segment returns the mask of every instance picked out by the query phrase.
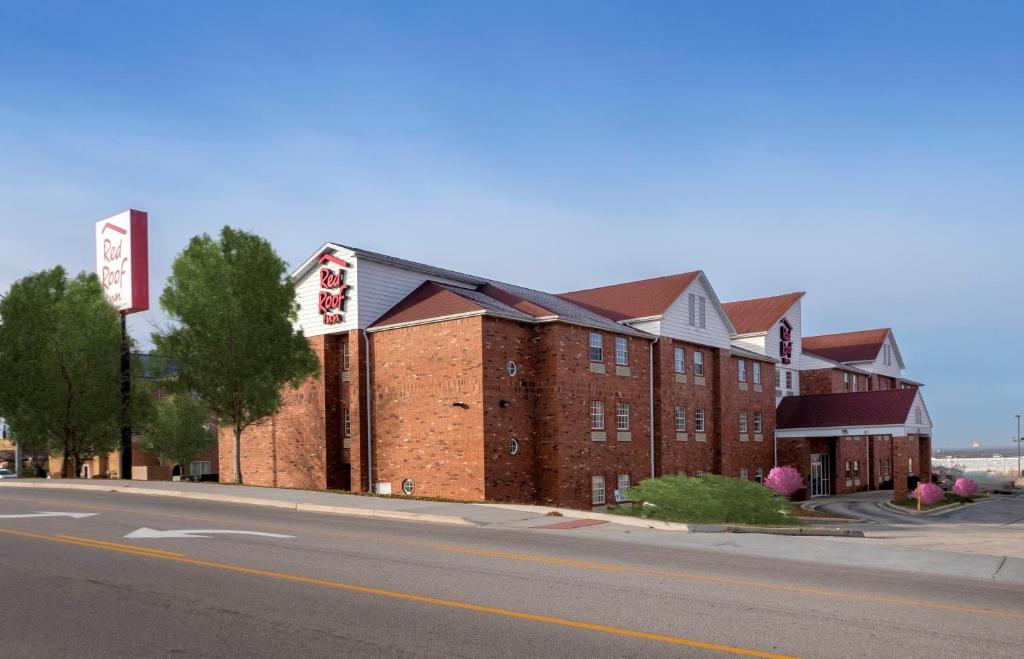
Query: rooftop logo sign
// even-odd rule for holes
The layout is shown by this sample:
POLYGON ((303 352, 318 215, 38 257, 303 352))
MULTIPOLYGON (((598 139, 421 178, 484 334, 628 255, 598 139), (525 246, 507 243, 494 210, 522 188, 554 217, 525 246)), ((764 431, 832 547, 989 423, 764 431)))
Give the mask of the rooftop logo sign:
POLYGON ((95 231, 96 241, 97 273, 106 299, 120 312, 127 314, 149 309, 148 255, 148 216, 146 212, 135 210, 128 210, 96 223, 95 231))
POLYGON ((793 345, 792 334, 792 328, 790 324, 786 319, 782 319, 779 329, 780 340, 779 345, 779 352, 781 364, 790 364, 792 360, 793 345))
POLYGON ((347 262, 325 251, 319 258, 319 262, 322 266, 319 273, 320 279, 320 289, 318 297, 318 309, 325 325, 331 325, 342 323, 345 308, 345 304, 349 287, 345 281, 345 268, 351 267, 347 262), (331 263, 340 267, 336 270, 330 268, 331 263))

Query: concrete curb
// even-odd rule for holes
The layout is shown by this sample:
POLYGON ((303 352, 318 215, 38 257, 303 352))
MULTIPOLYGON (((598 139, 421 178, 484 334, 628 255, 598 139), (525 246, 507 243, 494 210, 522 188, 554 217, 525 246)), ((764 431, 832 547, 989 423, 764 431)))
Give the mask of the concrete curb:
MULTIPOLYGON (((811 521, 816 520, 827 523, 864 523, 868 521, 864 518, 857 516, 851 515, 847 517, 809 517, 804 519, 811 521)), ((807 501, 801 504, 801 508, 811 511, 817 511, 818 507, 828 502, 815 502, 807 501)))
POLYGON ((894 504, 890 501, 881 502, 880 506, 889 510, 911 516, 940 516, 955 511, 997 500, 994 496, 969 503, 953 503, 928 510, 922 511, 918 511, 915 509, 910 509, 894 504))
POLYGON ((504 509, 519 510, 526 512, 557 512, 563 517, 573 518, 596 519, 626 526, 694 533, 760 533, 774 535, 851 537, 864 537, 863 532, 846 529, 836 529, 805 527, 764 527, 718 524, 692 524, 678 523, 597 512, 536 506, 528 506, 493 504, 471 504, 499 507, 504 509))
POLYGON ((251 505, 306 512, 312 512, 375 518, 450 524, 466 526, 479 526, 480 524, 462 517, 401 511, 382 510, 297 502, 219 494, 143 488, 134 488, 130 486, 117 486, 76 483, 55 483, 51 482, 21 483, 3 483, 0 487, 83 490, 101 492, 170 497, 251 505))

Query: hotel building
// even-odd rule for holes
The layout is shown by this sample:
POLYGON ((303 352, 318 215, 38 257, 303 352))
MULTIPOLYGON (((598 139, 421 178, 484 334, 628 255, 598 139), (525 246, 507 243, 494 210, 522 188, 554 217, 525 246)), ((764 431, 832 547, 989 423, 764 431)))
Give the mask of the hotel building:
MULTIPOLYGON (((321 375, 285 392, 282 410, 243 434, 241 462, 247 484, 361 491, 473 501, 496 500, 585 508, 604 505, 638 480, 669 473, 717 474, 760 481, 774 464, 793 464, 805 474, 809 495, 844 492, 896 483, 896 495, 905 490, 908 472, 925 478, 931 429, 918 384, 902 379, 903 362, 890 331, 802 338, 799 293, 722 305, 705 273, 697 271, 557 295, 328 242, 293 272, 300 310, 297 322, 321 361, 321 375)), ((220 443, 221 481, 233 481, 233 441, 223 430, 220 443)))

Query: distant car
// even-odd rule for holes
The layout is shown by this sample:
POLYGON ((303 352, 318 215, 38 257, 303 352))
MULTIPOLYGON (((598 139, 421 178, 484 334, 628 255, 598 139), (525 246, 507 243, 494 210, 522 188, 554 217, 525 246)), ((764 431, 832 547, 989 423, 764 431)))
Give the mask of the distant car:
POLYGON ((18 478, 16 472, 9 469, 4 468, 0 468, 0 479, 18 478))

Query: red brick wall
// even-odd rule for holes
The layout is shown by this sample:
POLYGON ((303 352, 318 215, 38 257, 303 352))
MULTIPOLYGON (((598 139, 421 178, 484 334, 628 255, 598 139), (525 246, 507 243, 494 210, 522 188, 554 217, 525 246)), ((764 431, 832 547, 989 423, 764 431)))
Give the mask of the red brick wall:
MULTIPOLYGON (((716 457, 717 436, 716 411, 716 391, 720 365, 716 359, 717 353, 710 348, 662 337, 655 345, 655 393, 656 471, 657 475, 674 474, 684 471, 691 476, 698 471, 713 473, 717 470, 716 457), (686 406, 686 441, 677 440, 675 429, 675 406, 686 406), (674 370, 674 350, 677 346, 685 349, 685 383, 677 382, 674 370), (693 363, 693 356, 695 349, 704 352, 705 384, 696 384, 693 363), (695 441, 694 414, 697 408, 705 409, 705 442, 695 441)), ((769 409, 774 410, 774 403, 769 409)))
POLYGON ((836 483, 833 490, 833 494, 843 494, 861 491, 868 489, 868 470, 867 437, 842 437, 836 438, 837 446, 836 483), (851 467, 851 477, 847 479, 845 473, 845 466, 848 461, 851 467), (859 477, 854 471, 855 462, 859 469, 859 477))
POLYGON ((410 477, 414 483, 413 496, 433 496, 464 500, 483 500, 485 495, 484 461, 484 403, 482 369, 482 318, 478 316, 370 333, 373 368, 373 481, 390 481, 393 494, 402 494, 402 481, 410 477), (463 402, 468 408, 453 406, 454 402, 463 402))
POLYGON ((869 391, 874 385, 876 376, 867 376, 835 368, 806 370, 800 372, 800 391, 802 395, 869 391), (843 376, 847 372, 848 382, 848 388, 843 376))
MULTIPOLYGON (((243 431, 241 439, 241 463, 243 479, 246 484, 299 488, 322 489, 327 486, 325 395, 325 378, 317 377, 308 379, 297 389, 285 388, 282 394, 283 405, 278 414, 243 431)), ((234 482, 234 464, 233 430, 229 428, 221 428, 219 434, 219 478, 221 482, 234 482)), ((310 338, 311 347, 323 365, 326 341, 324 337, 310 338)))
POLYGON ((591 506, 591 476, 604 475, 607 501, 611 501, 619 474, 628 474, 632 484, 650 475, 648 350, 649 340, 627 337, 630 375, 617 375, 615 367, 614 333, 604 333, 604 374, 590 371, 589 350, 589 328, 553 323, 538 326, 536 347, 537 381, 536 430, 537 460, 536 481, 541 502, 568 507, 587 508, 591 506), (605 401, 606 439, 593 442, 590 431, 590 403, 594 400, 605 401), (630 441, 618 441, 614 411, 619 400, 630 404, 630 441))
POLYGON ((537 499, 536 470, 536 412, 538 373, 535 355, 535 329, 531 326, 494 318, 484 318, 483 323, 483 392, 484 420, 485 498, 489 500, 531 503, 537 499), (514 455, 510 452, 509 445, 512 438, 518 442, 518 452, 514 455), (516 374, 509 375, 508 362, 515 362, 516 374))
POLYGON ((753 360, 723 352, 720 404, 721 414, 720 431, 721 462, 717 472, 724 476, 739 477, 741 468, 747 468, 750 481, 755 479, 758 467, 762 469, 762 473, 765 478, 773 465, 774 457, 773 441, 775 428, 775 365, 769 361, 761 361, 761 392, 756 391, 753 382, 753 360), (754 430, 754 412, 762 412, 762 424, 761 441, 756 441, 754 430), (740 411, 747 411, 747 440, 742 440, 740 431, 740 411), (738 376, 740 358, 746 363, 746 382, 740 383, 738 376))

